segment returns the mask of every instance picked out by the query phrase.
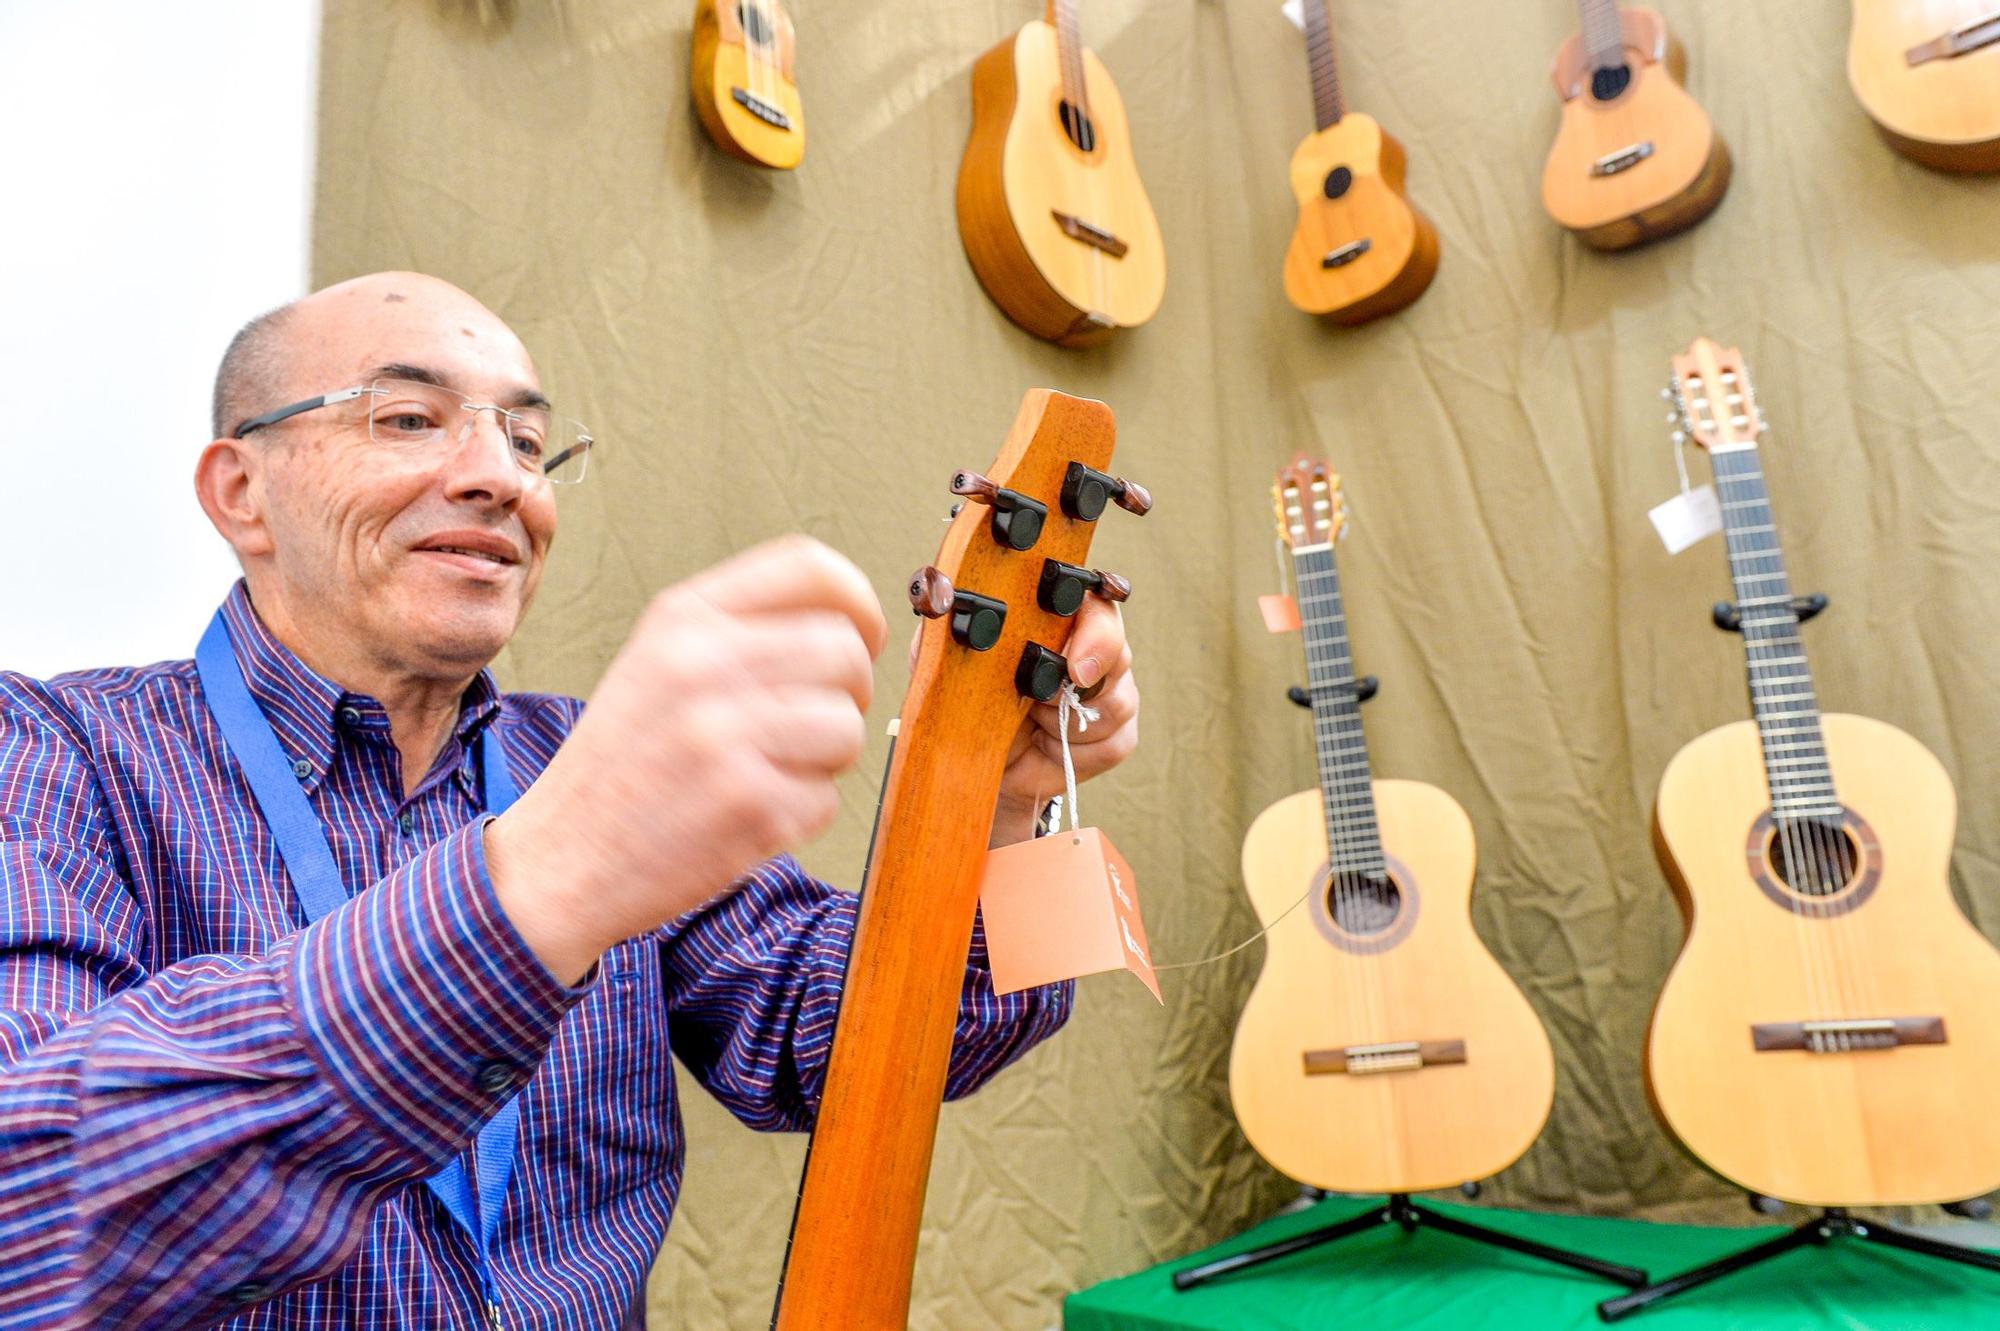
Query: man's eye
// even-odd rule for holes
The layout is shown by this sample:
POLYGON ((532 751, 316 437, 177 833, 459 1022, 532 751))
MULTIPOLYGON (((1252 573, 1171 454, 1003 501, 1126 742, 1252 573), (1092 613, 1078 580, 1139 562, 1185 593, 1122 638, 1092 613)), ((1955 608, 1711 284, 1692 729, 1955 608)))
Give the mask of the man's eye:
POLYGON ((522 458, 539 459, 543 452, 543 444, 539 436, 516 429, 510 438, 514 449, 522 458))
POLYGON ((434 427, 430 417, 420 410, 404 409, 385 412, 376 417, 377 429, 393 435, 416 435, 428 432, 434 427))

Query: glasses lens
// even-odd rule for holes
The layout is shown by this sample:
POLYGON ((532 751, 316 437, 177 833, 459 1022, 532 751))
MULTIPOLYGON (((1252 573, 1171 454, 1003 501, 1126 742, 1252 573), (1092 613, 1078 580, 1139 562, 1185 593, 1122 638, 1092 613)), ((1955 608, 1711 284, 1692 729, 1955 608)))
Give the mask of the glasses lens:
POLYGON ((514 418, 510 428, 516 448, 516 456, 526 468, 543 473, 552 484, 574 484, 582 481, 587 471, 594 440, 585 426, 573 418, 541 409, 520 409, 509 414, 514 418))
POLYGON ((544 476, 554 484, 573 484, 583 480, 595 441, 580 421, 542 408, 520 408, 504 411, 494 406, 475 406, 470 417, 459 418, 469 408, 463 393, 418 381, 384 378, 371 383, 365 396, 369 435, 377 443, 414 451, 441 444, 448 436, 460 439, 489 411, 496 427, 504 428, 511 453, 523 470, 544 476))
POLYGON ((372 382, 363 398, 371 439, 377 443, 414 450, 437 444, 458 412, 460 399, 452 393, 432 385, 402 379, 383 379, 372 382))

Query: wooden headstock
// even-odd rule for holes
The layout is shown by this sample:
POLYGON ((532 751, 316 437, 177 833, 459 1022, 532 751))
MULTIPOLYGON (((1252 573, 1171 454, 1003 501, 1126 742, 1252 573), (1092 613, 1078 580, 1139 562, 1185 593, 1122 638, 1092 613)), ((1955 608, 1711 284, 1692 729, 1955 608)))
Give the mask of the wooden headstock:
POLYGON ((1294 550, 1336 542, 1345 530, 1347 517, 1339 476, 1322 461, 1310 459, 1302 451, 1278 471, 1273 490, 1279 540, 1294 550))
POLYGON ((1755 447, 1765 428, 1741 354, 1736 348, 1725 349, 1706 337, 1697 337, 1685 352, 1672 358, 1673 375, 1666 394, 1674 406, 1676 444, 1689 438, 1712 453, 1755 447))

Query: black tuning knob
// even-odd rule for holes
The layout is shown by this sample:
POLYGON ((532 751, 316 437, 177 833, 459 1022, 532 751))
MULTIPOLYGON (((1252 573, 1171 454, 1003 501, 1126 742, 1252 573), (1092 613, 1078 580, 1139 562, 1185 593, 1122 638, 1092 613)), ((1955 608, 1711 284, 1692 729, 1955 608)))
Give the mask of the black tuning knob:
POLYGON ((1018 551, 1028 550, 1036 544, 1046 519, 1047 505, 1017 492, 1000 487, 988 478, 976 472, 962 470, 954 473, 950 488, 952 493, 991 507, 991 529, 994 539, 1003 546, 1018 551))
POLYGON ((1045 561, 1037 595, 1038 602, 1046 611, 1063 616, 1073 615, 1080 608, 1085 593, 1094 591, 1108 601, 1122 602, 1130 597, 1130 582, 1119 575, 1070 565, 1052 559, 1045 561))
POLYGON ((927 618, 950 617, 950 631, 957 642, 974 650, 985 651, 994 646, 1000 638, 1006 615, 1005 602, 955 589, 945 575, 934 567, 925 567, 912 576, 908 589, 913 611, 927 618))
POLYGON ((1122 508, 1142 517, 1153 507, 1150 493, 1139 484, 1106 474, 1079 462, 1071 462, 1066 472, 1060 496, 1061 507, 1068 516, 1085 521, 1097 521, 1108 502, 1115 502, 1122 508))
POLYGON ((1028 643, 1017 667, 1015 680, 1017 689, 1020 693, 1041 703, 1048 703, 1055 699, 1068 677, 1067 663, 1061 655, 1035 643, 1028 643))

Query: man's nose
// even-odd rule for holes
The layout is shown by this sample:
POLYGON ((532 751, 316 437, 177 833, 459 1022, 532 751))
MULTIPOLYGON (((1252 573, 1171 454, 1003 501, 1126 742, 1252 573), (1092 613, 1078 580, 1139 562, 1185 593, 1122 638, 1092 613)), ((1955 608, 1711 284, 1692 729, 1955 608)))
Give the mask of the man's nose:
POLYGON ((453 498, 486 501, 510 507, 520 500, 530 478, 516 460, 506 421, 496 408, 468 409, 448 458, 447 488, 453 498))

